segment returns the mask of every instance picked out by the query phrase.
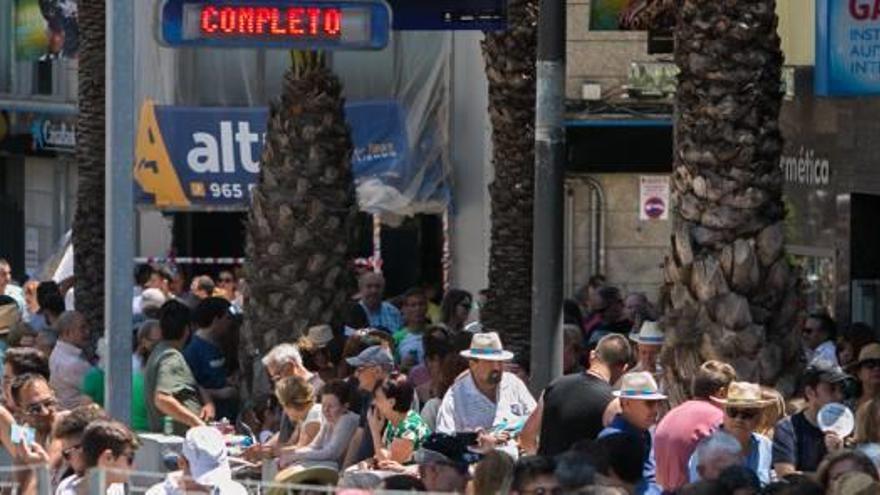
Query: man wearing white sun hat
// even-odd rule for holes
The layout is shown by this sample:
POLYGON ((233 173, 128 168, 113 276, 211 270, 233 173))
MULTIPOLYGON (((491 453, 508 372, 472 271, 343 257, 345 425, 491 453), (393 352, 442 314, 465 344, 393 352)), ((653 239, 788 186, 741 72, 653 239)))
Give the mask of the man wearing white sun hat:
POLYGON ((641 440, 643 448, 643 455, 642 480, 635 488, 635 494, 648 494, 661 493, 661 489, 656 483, 656 465, 654 456, 652 427, 656 424, 660 407, 668 398, 660 392, 657 384, 651 373, 645 372, 632 372, 622 376, 620 389, 614 392, 614 396, 620 399, 621 413, 599 434, 599 438, 619 434, 628 435, 641 440))
POLYGON ((182 495, 186 493, 207 493, 213 495, 244 495, 248 492, 243 486, 233 480, 224 438, 220 432, 212 427, 204 426, 191 428, 187 433, 182 446, 182 454, 178 458, 179 471, 168 474, 164 482, 155 485, 147 491, 147 495, 182 495))
POLYGON ((529 416, 536 407, 536 402, 524 383, 512 373, 504 372, 504 363, 511 360, 514 354, 503 349, 498 333, 474 333, 470 348, 459 353, 469 360, 469 370, 457 378, 444 397, 437 418, 437 431, 443 433, 480 432, 479 441, 483 448, 499 448, 516 456, 517 448, 510 440, 519 433, 529 416))
POLYGON ((647 320, 642 325, 638 333, 632 333, 629 338, 637 344, 637 365, 630 371, 646 371, 652 373, 657 380, 662 373, 662 370, 658 362, 658 357, 664 343, 665 337, 657 322, 653 321, 647 320))

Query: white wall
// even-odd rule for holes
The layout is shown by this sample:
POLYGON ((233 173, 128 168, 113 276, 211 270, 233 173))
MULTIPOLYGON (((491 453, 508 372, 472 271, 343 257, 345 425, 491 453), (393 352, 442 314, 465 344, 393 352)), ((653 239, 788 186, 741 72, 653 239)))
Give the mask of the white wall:
MULTIPOLYGON (((159 211, 147 210, 137 212, 138 225, 137 228, 138 241, 136 246, 135 255, 139 257, 162 257, 167 255, 171 246, 172 240, 172 230, 173 224, 171 216, 165 217, 159 211)), ((187 255, 190 253, 182 253, 187 255)))
POLYGON ((488 84, 486 79, 481 47, 482 33, 470 32, 456 32, 453 36, 453 70, 451 151, 453 167, 454 195, 454 211, 450 218, 452 267, 451 272, 451 286, 465 289, 474 293, 488 286, 488 266, 490 235, 488 185, 492 178, 491 157, 491 128, 488 115, 488 84))

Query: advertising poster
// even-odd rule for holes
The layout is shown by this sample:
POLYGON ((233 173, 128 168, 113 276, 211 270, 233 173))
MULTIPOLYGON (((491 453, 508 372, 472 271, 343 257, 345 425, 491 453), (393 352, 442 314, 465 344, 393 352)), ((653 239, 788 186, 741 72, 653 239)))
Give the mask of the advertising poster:
POLYGON ((675 24, 675 6, 670 4, 675 0, 591 0, 589 30, 594 31, 648 31, 663 32, 671 30, 675 24))
POLYGON ((44 61, 64 58, 73 59, 77 57, 79 36, 78 29, 77 0, 13 0, 15 9, 14 22, 14 51, 16 61, 44 61))
POLYGON ((640 176, 640 220, 644 221, 659 220, 668 220, 669 214, 669 209, 670 185, 668 176, 640 176))
MULTIPOLYGON (((249 207, 251 190, 258 181, 263 142, 267 128, 268 109, 264 107, 230 108, 160 106, 147 101, 142 108, 136 143, 134 175, 137 204, 166 208, 192 208, 205 207, 242 209, 249 207)), ((386 195, 406 189, 408 183, 428 173, 413 165, 410 155, 403 110, 396 101, 349 102, 346 106, 346 117, 351 128, 354 147, 352 165, 357 185, 368 182, 383 190, 386 195)))
POLYGON ((621 19, 625 12, 631 0, 593 0, 590 4, 590 31, 612 31, 621 30, 621 19))
POLYGON ((817 4, 817 42, 815 78, 816 93, 821 96, 880 94, 880 45, 876 44, 880 36, 880 5, 873 0, 819 0, 817 4))

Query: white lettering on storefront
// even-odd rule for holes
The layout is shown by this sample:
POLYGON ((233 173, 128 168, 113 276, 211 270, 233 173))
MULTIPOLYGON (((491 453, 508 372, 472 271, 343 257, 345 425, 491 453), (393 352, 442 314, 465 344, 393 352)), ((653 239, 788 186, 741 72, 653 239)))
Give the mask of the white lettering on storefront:
POLYGON ((255 159, 254 145, 265 141, 265 133, 261 134, 250 131, 250 122, 242 121, 237 122, 237 132, 234 128, 232 121, 224 120, 219 123, 219 136, 206 132, 196 132, 192 134, 193 146, 187 154, 187 164, 195 173, 235 173, 237 166, 252 174, 259 174, 259 159, 255 159))
POLYGON ((780 168, 784 175, 786 182, 794 184, 814 186, 827 186, 830 182, 830 162, 826 159, 815 157, 815 150, 801 147, 796 155, 783 155, 780 160, 780 168))

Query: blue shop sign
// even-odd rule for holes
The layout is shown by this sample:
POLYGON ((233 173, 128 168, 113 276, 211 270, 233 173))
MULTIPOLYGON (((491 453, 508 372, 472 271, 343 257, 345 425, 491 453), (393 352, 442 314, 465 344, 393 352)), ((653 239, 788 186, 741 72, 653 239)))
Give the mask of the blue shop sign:
POLYGON ((817 0, 817 22, 815 84, 816 94, 822 96, 851 96, 880 94, 880 0, 817 0))
MULTIPOLYGON (((134 175, 136 202, 141 205, 175 209, 222 208, 243 209, 249 207, 251 190, 259 177, 260 159, 267 128, 268 108, 232 108, 159 106, 147 101, 142 108, 136 146, 134 175)), ((346 106, 346 119, 351 127, 354 147, 352 165, 356 184, 369 180, 378 180, 387 187, 401 189, 406 185, 397 183, 418 175, 430 174, 430 162, 413 160, 406 131, 404 110, 396 100, 350 102, 346 106)))

